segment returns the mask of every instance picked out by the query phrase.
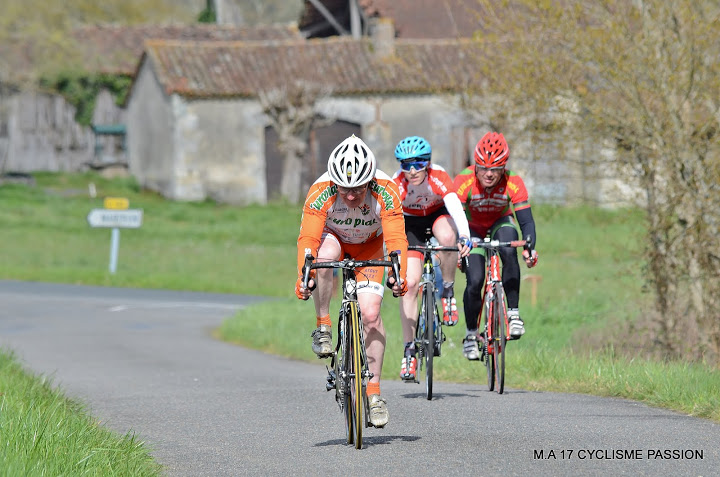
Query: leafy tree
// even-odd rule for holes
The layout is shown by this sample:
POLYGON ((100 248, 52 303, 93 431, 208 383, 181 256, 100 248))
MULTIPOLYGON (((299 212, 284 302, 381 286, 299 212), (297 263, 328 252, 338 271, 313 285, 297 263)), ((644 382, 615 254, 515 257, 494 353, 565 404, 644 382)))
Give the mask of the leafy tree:
POLYGON ((499 2, 477 0, 484 28, 476 37, 484 52, 478 63, 485 72, 474 96, 491 94, 512 113, 495 117, 500 124, 520 124, 536 133, 554 123, 550 136, 564 134, 569 142, 600 145, 589 160, 595 167, 609 168, 643 194, 639 202, 646 212, 648 230, 646 251, 648 284, 653 293, 654 309, 647 312, 659 351, 665 356, 703 359, 720 364, 720 213, 717 208, 720 201, 720 34, 720 4, 714 0, 584 0, 580 2, 521 0, 499 2), (614 152, 611 159, 603 159, 602 146, 614 152))

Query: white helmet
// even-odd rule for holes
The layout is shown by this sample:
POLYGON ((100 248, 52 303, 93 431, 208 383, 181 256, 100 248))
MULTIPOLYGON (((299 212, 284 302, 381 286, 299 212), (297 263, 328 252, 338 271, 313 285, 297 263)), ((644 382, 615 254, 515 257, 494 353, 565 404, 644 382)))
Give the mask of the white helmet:
POLYGON ((349 188, 353 188, 367 183, 374 178, 376 170, 376 160, 374 155, 367 145, 359 138, 353 134, 338 145, 331 153, 328 162, 328 173, 333 182, 339 186, 349 188))

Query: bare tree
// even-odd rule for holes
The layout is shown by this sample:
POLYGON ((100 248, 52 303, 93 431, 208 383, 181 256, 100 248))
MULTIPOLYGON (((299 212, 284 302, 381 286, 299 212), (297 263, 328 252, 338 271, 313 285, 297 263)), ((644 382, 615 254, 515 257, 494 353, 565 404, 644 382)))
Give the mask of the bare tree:
MULTIPOLYGON (((648 229, 646 257, 648 281, 654 293, 654 320, 661 351, 666 356, 702 359, 720 363, 720 214, 716 206, 720 201, 720 36, 720 4, 713 0, 684 1, 666 0, 584 0, 580 2, 541 2, 522 0, 501 3, 479 0, 485 34, 477 37, 485 55, 478 59, 485 74, 480 94, 490 92, 512 99, 516 110, 536 114, 541 111, 553 118, 570 118, 571 127, 552 132, 571 134, 577 141, 591 140, 616 151, 615 158, 602 166, 612 168, 645 195, 640 202, 646 211, 648 229)), ((528 121, 530 128, 544 122, 528 121)), ((599 156, 590 158, 597 163, 604 160, 599 156)))
POLYGON ((272 126, 278 134, 278 148, 285 156, 283 163, 281 185, 280 184, 281 195, 293 203, 298 203, 301 199, 301 173, 304 168, 303 160, 308 149, 309 137, 312 129, 331 123, 334 119, 326 119, 319 115, 316 109, 318 101, 330 95, 331 91, 327 87, 317 84, 299 81, 259 93, 259 99, 264 112, 270 120, 272 126))

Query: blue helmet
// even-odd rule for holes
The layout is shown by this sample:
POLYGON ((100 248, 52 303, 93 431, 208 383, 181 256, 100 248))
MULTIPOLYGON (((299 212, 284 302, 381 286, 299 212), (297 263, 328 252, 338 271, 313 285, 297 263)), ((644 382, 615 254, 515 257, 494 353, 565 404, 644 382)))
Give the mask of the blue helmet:
POLYGON ((403 161, 416 158, 425 161, 430 161, 432 149, 428 141, 421 137, 417 136, 409 136, 399 142, 396 147, 395 152, 395 156, 398 161, 403 161))

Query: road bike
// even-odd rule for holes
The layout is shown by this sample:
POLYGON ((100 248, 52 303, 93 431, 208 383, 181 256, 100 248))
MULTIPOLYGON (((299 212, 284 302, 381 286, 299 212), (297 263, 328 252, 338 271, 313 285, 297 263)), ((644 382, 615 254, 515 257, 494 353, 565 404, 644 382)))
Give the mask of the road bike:
POLYGON ((503 247, 525 247, 528 242, 524 240, 501 242, 487 237, 483 239, 473 238, 474 247, 485 249, 486 255, 485 265, 486 267, 482 309, 478 318, 478 329, 482 329, 481 335, 483 344, 480 354, 480 359, 485 361, 488 386, 490 391, 496 390, 501 395, 504 391, 506 342, 513 339, 509 334, 509 325, 506 302, 501 273, 501 261, 498 250, 503 247), (484 327, 480 327, 484 319, 484 327))
MULTIPOLYGON (((442 322, 440 317, 436 295, 436 275, 432 255, 437 252, 458 252, 458 247, 435 245, 427 238, 425 245, 410 245, 407 249, 423 252, 423 270, 420 287, 421 304, 415 331, 414 345, 417 353, 418 365, 418 372, 424 369, 425 373, 426 394, 427 400, 432 400, 433 388, 433 358, 441 356, 441 346, 445 339, 442 329, 442 322)), ((416 373, 415 382, 420 383, 416 373)))
POLYGON ((337 324, 337 342, 328 371, 326 387, 327 391, 335 390, 335 398, 345 418, 347 444, 354 444, 356 449, 362 449, 362 431, 364 427, 370 427, 368 398, 366 394, 366 387, 373 374, 369 371, 360 309, 357 300, 357 292, 358 280, 355 269, 365 267, 391 267, 395 277, 400 277, 399 259, 396 252, 390 252, 390 260, 355 260, 349 257, 339 261, 316 261, 312 255, 306 255, 303 271, 303 284, 306 289, 311 269, 336 268, 342 270, 342 285, 343 294, 337 324))

